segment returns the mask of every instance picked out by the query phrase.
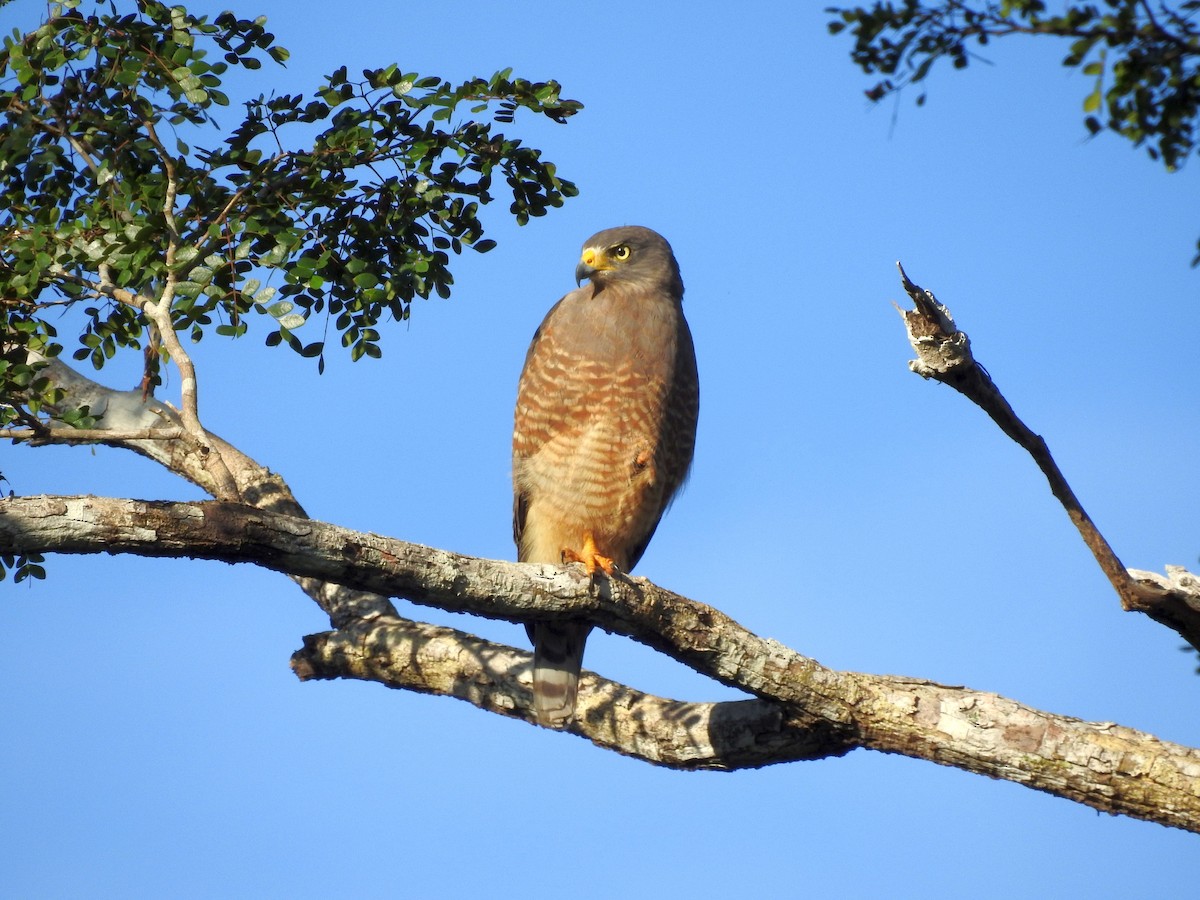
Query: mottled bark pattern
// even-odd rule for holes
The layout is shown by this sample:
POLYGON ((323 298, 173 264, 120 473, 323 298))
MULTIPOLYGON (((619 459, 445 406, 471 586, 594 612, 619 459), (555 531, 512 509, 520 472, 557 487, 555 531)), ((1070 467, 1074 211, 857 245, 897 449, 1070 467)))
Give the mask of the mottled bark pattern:
MULTIPOLYGON (((1104 810, 1200 832, 1200 751, 1117 725, 1082 721, 1037 710, 993 694, 917 680, 834 671, 773 641, 752 634, 719 611, 637 579, 614 578, 597 584, 573 567, 538 566, 477 559, 230 503, 163 503, 90 497, 34 497, 0 499, 0 546, 15 552, 126 553, 150 556, 187 556, 243 562, 449 610, 515 620, 585 617, 608 629, 635 637, 715 679, 758 696, 758 700, 696 705, 657 697, 584 673, 577 716, 567 729, 608 748, 658 764, 684 768, 730 769, 841 754, 858 747, 902 754, 1016 782, 1104 810)), ((457 697, 488 710, 533 721, 529 682, 530 654, 453 631, 382 615, 340 631, 310 637, 292 663, 305 678, 352 677, 457 697)))

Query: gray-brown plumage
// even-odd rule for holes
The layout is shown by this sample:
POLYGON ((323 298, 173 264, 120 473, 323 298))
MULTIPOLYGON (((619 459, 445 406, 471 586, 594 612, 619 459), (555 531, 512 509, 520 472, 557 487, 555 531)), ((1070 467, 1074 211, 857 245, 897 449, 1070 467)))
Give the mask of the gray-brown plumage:
MULTIPOLYGON (((575 282, 590 281, 565 296, 550 311, 532 339, 519 384, 513 441, 514 535, 520 561, 555 563, 581 561, 589 572, 630 571, 639 560, 669 503, 684 481, 692 460, 698 412, 698 378, 692 339, 682 311, 683 283, 668 241, 647 228, 628 226, 601 231, 584 243, 575 282)), ((534 707, 541 724, 560 724, 573 714, 584 646, 590 623, 539 623, 528 628, 534 644, 534 707)))

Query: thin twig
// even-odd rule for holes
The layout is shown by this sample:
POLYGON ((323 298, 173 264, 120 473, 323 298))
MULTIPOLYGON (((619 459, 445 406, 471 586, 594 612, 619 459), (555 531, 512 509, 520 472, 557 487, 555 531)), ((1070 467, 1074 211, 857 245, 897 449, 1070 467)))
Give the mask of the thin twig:
POLYGON ((177 426, 125 430, 72 428, 10 428, 0 429, 0 439, 28 442, 32 445, 49 444, 104 443, 140 440, 176 440, 185 435, 183 429, 177 426))
MULTIPOLYGON (((30 121, 48 134, 66 140, 70 146, 93 173, 98 173, 100 169, 99 165, 77 137, 65 126, 61 123, 52 123, 33 113, 29 105, 13 98, 9 103, 9 108, 19 113, 26 113, 30 121)), ((39 95, 39 99, 49 107, 49 102, 44 95, 39 95)))
POLYGON ((183 347, 174 328, 170 313, 175 284, 169 279, 159 300, 155 301, 133 291, 116 286, 111 279, 111 269, 105 264, 100 264, 99 271, 101 280, 94 288, 122 303, 139 310, 157 326, 162 341, 180 373, 181 407, 179 411, 180 421, 189 438, 193 440, 204 456, 205 464, 217 485, 216 495, 223 499, 236 499, 239 495, 235 480, 219 454, 214 448, 207 432, 200 420, 197 379, 193 362, 183 347))
POLYGON ((148 137, 155 148, 163 167, 166 180, 162 212, 168 233, 168 240, 165 255, 168 281, 174 276, 172 270, 180 243, 180 236, 176 223, 174 212, 174 205, 178 189, 177 172, 174 159, 159 140, 152 120, 148 119, 143 122, 148 137))

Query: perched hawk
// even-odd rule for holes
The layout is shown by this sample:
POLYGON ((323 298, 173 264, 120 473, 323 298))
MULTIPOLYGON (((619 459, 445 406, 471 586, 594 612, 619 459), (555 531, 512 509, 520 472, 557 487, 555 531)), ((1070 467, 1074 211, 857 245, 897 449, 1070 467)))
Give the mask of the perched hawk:
MULTIPOLYGON (((684 481, 692 460, 699 406, 697 369, 692 340, 681 306, 683 287, 678 266, 667 240, 648 228, 628 226, 601 231, 584 243, 575 282, 590 281, 562 298, 550 311, 532 339, 519 383, 513 440, 514 534, 520 561, 552 563, 581 562, 589 572, 629 572, 642 556, 667 506, 684 481)), ((527 627, 534 645, 534 707, 540 724, 557 725, 573 716, 585 640, 592 626, 583 622, 535 624, 527 627)))

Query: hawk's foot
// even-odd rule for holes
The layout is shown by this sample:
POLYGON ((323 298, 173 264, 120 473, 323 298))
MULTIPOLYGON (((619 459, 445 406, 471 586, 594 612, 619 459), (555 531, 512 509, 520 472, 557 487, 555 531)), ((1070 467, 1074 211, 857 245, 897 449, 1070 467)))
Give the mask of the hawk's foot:
POLYGON ((592 534, 588 531, 585 535, 583 550, 577 551, 568 547, 562 549, 562 558, 565 563, 578 562, 583 564, 588 575, 594 575, 597 569, 603 570, 605 574, 611 576, 615 570, 615 563, 613 559, 599 554, 592 534))

